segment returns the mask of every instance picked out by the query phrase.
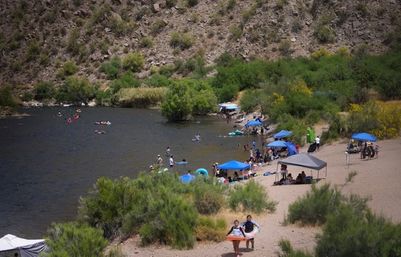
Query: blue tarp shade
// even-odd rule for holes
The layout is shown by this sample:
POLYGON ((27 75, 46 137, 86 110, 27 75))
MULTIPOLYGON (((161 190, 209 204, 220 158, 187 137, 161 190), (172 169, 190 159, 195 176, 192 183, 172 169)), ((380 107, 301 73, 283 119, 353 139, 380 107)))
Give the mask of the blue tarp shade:
POLYGON ((286 142, 282 141, 274 141, 270 143, 266 146, 273 148, 280 148, 287 147, 286 142))
POLYGON ((352 135, 352 139, 362 141, 376 142, 377 138, 375 136, 368 133, 364 133, 365 132, 361 133, 355 133, 352 135))
POLYGON ((196 174, 199 175, 208 176, 208 171, 207 170, 203 168, 200 168, 196 170, 196 174))
POLYGON ((191 181, 195 179, 195 176, 194 176, 190 174, 186 174, 181 176, 180 177, 180 181, 185 184, 187 184, 191 182, 191 181))
POLYGON ((220 165, 218 165, 218 169, 223 170, 240 170, 249 169, 250 167, 250 165, 246 163, 241 162, 233 160, 232 160, 230 161, 229 161, 220 165))
POLYGON ((272 137, 279 139, 288 137, 292 135, 292 132, 290 131, 285 130, 281 130, 281 131, 273 135, 275 136, 272 137))
POLYGON ((258 120, 252 120, 248 122, 245 124, 245 127, 250 127, 261 126, 262 124, 263 123, 258 120))
POLYGON ((289 142, 285 142, 286 146, 287 146, 288 156, 296 155, 298 153, 296 147, 293 143, 289 142))

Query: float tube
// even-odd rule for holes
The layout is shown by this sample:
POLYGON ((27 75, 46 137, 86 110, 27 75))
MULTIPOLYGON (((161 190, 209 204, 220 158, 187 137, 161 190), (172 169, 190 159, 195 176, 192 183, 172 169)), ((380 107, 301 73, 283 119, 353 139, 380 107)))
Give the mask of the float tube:
POLYGON ((231 241, 244 241, 249 239, 247 237, 232 235, 234 234, 229 234, 231 235, 226 236, 226 240, 231 241))
POLYGON ((197 175, 202 175, 207 177, 208 175, 208 171, 204 168, 200 168, 195 171, 197 175))

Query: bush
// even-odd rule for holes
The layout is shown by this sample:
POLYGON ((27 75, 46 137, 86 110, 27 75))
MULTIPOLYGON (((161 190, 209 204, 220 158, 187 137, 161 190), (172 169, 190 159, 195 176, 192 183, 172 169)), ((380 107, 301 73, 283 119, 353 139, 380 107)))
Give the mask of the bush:
POLYGON ((163 30, 167 25, 167 24, 164 20, 160 19, 158 19, 152 24, 150 29, 152 34, 155 35, 163 31, 163 30))
POLYGON ((236 185, 229 195, 228 200, 228 204, 230 208, 234 211, 239 210, 243 212, 253 212, 259 214, 266 210, 270 212, 274 212, 276 208, 277 202, 268 199, 265 189, 263 186, 252 180, 242 185, 236 185))
POLYGON ((193 36, 191 34, 187 33, 184 33, 174 32, 171 34, 170 45, 171 47, 183 50, 191 48, 194 42, 193 36))
POLYGON ((206 180, 198 179, 191 185, 193 186, 194 202, 196 208, 200 214, 209 215, 218 213, 219 211, 224 205, 225 200, 223 194, 224 188, 217 184, 214 180, 210 179, 206 180))
POLYGON ((235 25, 231 26, 229 30, 230 32, 230 37, 232 40, 236 40, 240 38, 241 38, 241 37, 243 33, 243 31, 241 27, 237 26, 233 26, 235 25))
POLYGON ((90 84, 90 83, 87 79, 74 76, 71 76, 66 79, 64 83, 60 88, 58 92, 56 97, 58 101, 63 102, 65 101, 77 104, 82 103, 86 103, 95 97, 96 90, 94 86, 90 84))
POLYGON ((205 216, 200 216, 198 220, 198 222, 196 226, 196 239, 199 241, 209 241, 220 242, 224 240, 225 240, 226 234, 226 229, 227 225, 224 219, 217 219, 205 216))
POLYGON ((123 107, 127 107, 146 108, 152 106, 156 106, 160 104, 164 99, 166 94, 167 88, 121 88, 115 96, 114 103, 123 107))
POLYGON ((320 24, 316 26, 314 31, 314 35, 318 40, 321 43, 331 43, 335 41, 335 33, 333 29, 328 25, 324 25, 320 24))
POLYGON ((282 39, 279 45, 279 49, 280 53, 284 56, 290 56, 293 51, 292 52, 291 45, 291 41, 290 41, 287 39, 283 40, 282 39))
POLYGON ((291 223, 299 222, 303 224, 322 224, 326 222, 326 218, 328 214, 334 211, 338 208, 341 203, 342 199, 342 195, 336 188, 332 188, 329 184, 326 184, 318 188, 316 185, 312 185, 312 189, 304 196, 299 198, 293 203, 289 205, 287 220, 291 223))
POLYGON ((116 79, 120 71, 122 65, 121 63, 121 59, 118 57, 114 57, 109 61, 107 61, 102 64, 100 68, 100 71, 106 74, 107 78, 110 79, 116 79))
POLYGON ((281 250, 281 253, 278 253, 278 257, 313 257, 313 255, 308 253, 304 253, 304 252, 298 250, 294 250, 290 242, 287 240, 282 239, 282 240, 279 241, 279 246, 281 250))
POLYGON ((246 112, 249 113, 255 110, 258 105, 259 105, 260 101, 259 97, 260 95, 260 91, 254 90, 246 90, 243 94, 240 99, 240 102, 241 110, 246 112))
POLYGON ((0 106, 16 107, 17 105, 17 101, 15 97, 12 92, 11 87, 5 86, 7 87, 0 88, 0 106))
POLYGON ((140 42, 140 46, 144 48, 151 48, 153 45, 153 41, 151 37, 144 37, 142 38, 141 38, 140 42))
POLYGON ((164 100, 162 104, 162 114, 170 121, 178 121, 187 120, 192 112, 192 103, 191 94, 189 86, 185 83, 177 82, 172 84, 169 88, 167 92, 166 98, 164 100))
POLYGON ((177 0, 166 0, 166 6, 169 8, 175 7, 177 3, 177 0))
POLYGON ((47 240, 46 238, 46 243, 49 248, 49 251, 41 254, 41 256, 48 257, 89 257, 96 256, 103 257, 103 251, 107 245, 107 241, 103 238, 101 230, 90 227, 86 225, 81 225, 73 223, 65 223, 63 224, 53 224, 49 230, 47 240))
POLYGON ((157 73, 152 75, 145 80, 145 84, 150 87, 168 87, 172 82, 165 76, 157 73))
POLYGON ((114 80, 110 83, 110 88, 113 94, 117 93, 120 89, 125 88, 131 88, 138 87, 140 86, 140 82, 134 77, 134 74, 130 72, 125 72, 127 73, 122 74, 118 79, 114 80))
POLYGON ((142 54, 138 52, 132 52, 134 53, 130 53, 124 57, 122 65, 123 65, 123 68, 129 71, 136 72, 140 71, 143 67, 144 63, 144 58, 142 54))
POLYGON ((65 77, 73 75, 78 71, 78 66, 74 63, 76 62, 70 61, 68 61, 63 64, 62 68, 60 68, 57 74, 57 77, 64 79, 65 77))
POLYGON ((54 85, 50 82, 43 81, 36 84, 34 90, 34 99, 40 101, 46 99, 50 99, 54 97, 55 91, 54 85))
POLYGON ((198 0, 186 0, 187 4, 189 7, 193 7, 197 5, 198 4, 198 0))

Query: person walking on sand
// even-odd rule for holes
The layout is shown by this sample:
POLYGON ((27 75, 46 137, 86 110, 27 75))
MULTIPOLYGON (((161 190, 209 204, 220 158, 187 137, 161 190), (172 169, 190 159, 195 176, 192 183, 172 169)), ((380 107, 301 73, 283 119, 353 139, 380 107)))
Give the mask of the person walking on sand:
MULTIPOLYGON (((241 223, 241 227, 243 227, 246 234, 247 233, 251 233, 255 228, 256 226, 259 230, 260 228, 260 226, 256 222, 252 220, 252 216, 251 215, 247 215, 247 219, 245 222, 241 223)), ((253 250, 254 248, 254 239, 253 237, 251 238, 246 240, 246 248, 249 249, 249 242, 251 242, 252 248, 253 250)))
MULTIPOLYGON (((237 220, 235 220, 233 225, 230 230, 227 234, 227 236, 231 234, 235 236, 242 237, 240 236, 246 237, 243 229, 240 225, 239 227, 239 221, 237 220)), ((239 257, 240 255, 239 247, 240 241, 241 240, 234 240, 232 241, 233 245, 233 248, 236 256, 239 257)))
POLYGON ((318 135, 315 139, 315 143, 316 143, 317 150, 319 150, 320 146, 320 138, 318 135))

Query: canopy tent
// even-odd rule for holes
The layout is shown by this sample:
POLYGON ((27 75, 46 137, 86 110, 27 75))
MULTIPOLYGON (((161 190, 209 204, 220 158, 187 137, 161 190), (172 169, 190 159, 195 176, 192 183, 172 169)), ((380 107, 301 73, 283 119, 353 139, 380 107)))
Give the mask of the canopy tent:
POLYGON ((223 170, 242 170, 249 169, 250 167, 250 165, 246 163, 241 162, 234 160, 232 160, 225 163, 218 165, 218 169, 223 170))
POLYGON ((272 137, 279 139, 288 137, 292 135, 292 131, 285 130, 281 130, 281 131, 273 135, 275 136, 272 137))
POLYGON ((180 177, 180 181, 185 184, 188 184, 197 177, 193 176, 195 175, 189 174, 184 174, 186 175, 181 175, 180 177))
POLYGON ((27 257, 38 257, 41 252, 47 249, 46 243, 45 245, 45 240, 41 239, 35 240, 29 240, 17 237, 10 234, 8 234, 1 238, 0 239, 0 257, 7 256, 16 256, 27 257))
POLYGON ((287 148, 288 154, 288 156, 290 156, 298 154, 298 152, 296 148, 295 144, 294 144, 290 142, 285 142, 287 148))
POLYGON ((326 177, 327 175, 327 164, 326 162, 321 160, 314 156, 309 154, 302 153, 300 154, 293 155, 277 162, 277 171, 278 169, 278 165, 281 164, 293 166, 303 167, 308 168, 312 170, 317 170, 318 172, 318 178, 319 176, 319 171, 324 168, 326 168, 326 177))
POLYGON ((231 111, 236 110, 240 109, 239 108, 237 104, 231 103, 221 103, 220 105, 219 103, 220 111, 225 110, 231 111))
POLYGON ((268 144, 267 143, 267 147, 274 148, 282 148, 287 147, 286 142, 284 141, 277 140, 272 142, 268 144))
POLYGON ((377 138, 375 136, 368 133, 363 132, 361 133, 354 133, 351 138, 355 140, 363 141, 376 142, 377 138))
POLYGON ((262 126, 263 124, 261 121, 257 120, 250 120, 252 121, 248 121, 245 125, 245 127, 251 127, 262 126))

